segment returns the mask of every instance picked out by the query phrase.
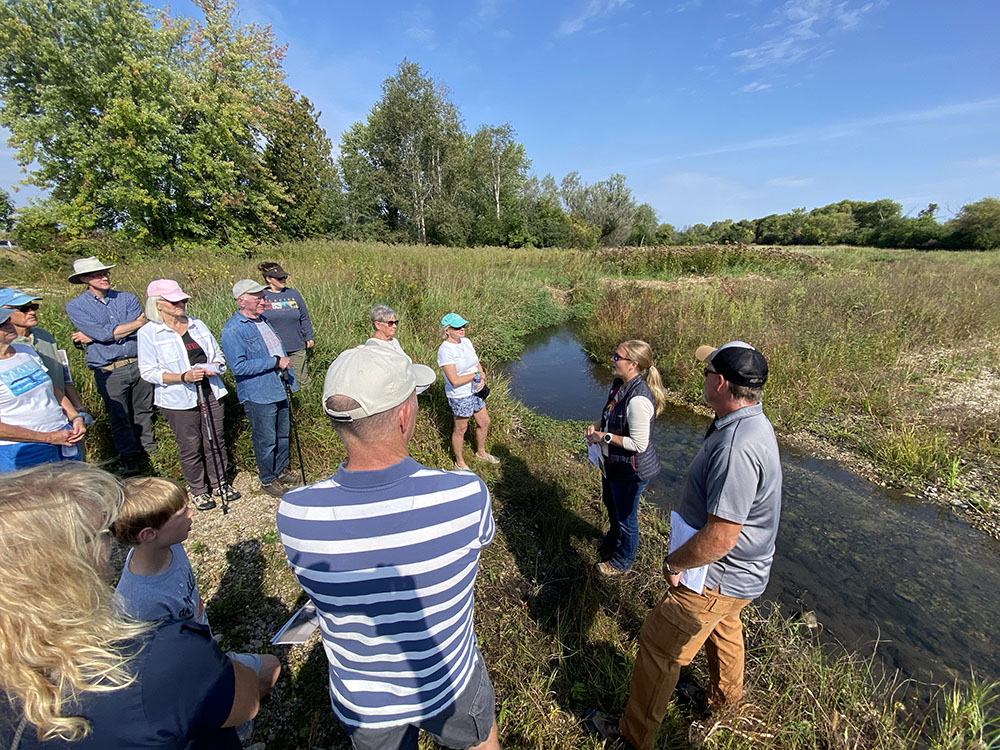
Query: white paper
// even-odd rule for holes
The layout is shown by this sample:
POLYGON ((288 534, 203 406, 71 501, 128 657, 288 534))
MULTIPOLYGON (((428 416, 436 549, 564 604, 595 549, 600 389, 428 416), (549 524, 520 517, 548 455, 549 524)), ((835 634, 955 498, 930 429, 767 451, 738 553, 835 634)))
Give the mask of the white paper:
MULTIPOLYGON (((672 553, 684 544, 698 531, 685 522, 683 518, 675 511, 671 511, 670 520, 670 536, 668 548, 668 554, 672 553)), ((708 565, 682 571, 680 584, 699 594, 703 591, 708 570, 708 565)))
POLYGON ((595 443, 588 443, 588 447, 587 451, 588 457, 591 463, 598 467, 601 467, 602 454, 600 445, 595 443))
POLYGON ((205 363, 196 366, 211 374, 215 375, 219 374, 219 367, 214 363, 205 363))
POLYGON ((315 607, 312 602, 307 602, 280 628, 270 641, 274 645, 299 645, 306 642, 319 626, 318 616, 315 607))

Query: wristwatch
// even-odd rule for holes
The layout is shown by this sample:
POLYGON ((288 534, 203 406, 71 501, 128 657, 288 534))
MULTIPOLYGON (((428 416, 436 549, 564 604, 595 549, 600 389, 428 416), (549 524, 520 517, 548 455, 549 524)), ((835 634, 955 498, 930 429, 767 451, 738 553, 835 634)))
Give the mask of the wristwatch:
POLYGON ((606 444, 610 445, 612 440, 612 434, 610 433, 606 433, 603 437, 603 442, 606 444))

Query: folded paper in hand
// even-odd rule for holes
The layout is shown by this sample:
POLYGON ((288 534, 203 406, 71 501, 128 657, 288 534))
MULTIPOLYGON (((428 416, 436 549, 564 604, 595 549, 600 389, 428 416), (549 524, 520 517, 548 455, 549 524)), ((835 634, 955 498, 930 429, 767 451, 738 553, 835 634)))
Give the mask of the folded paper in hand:
POLYGON ((602 457, 602 452, 599 444, 593 443, 589 443, 587 452, 588 454, 588 458, 592 464, 600 468, 602 457))
MULTIPOLYGON (((671 511, 670 519, 670 537, 668 549, 668 554, 672 553, 684 544, 698 531, 685 522, 681 516, 675 511, 671 511)), ((708 569, 708 565, 682 571, 680 581, 682 585, 699 594, 703 592, 708 569)))

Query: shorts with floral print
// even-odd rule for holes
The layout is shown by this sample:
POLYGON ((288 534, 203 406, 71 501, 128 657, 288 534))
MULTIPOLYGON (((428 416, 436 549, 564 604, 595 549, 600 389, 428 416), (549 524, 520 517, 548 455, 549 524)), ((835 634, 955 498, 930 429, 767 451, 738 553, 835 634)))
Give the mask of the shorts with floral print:
POLYGON ((470 417, 476 412, 480 411, 485 405, 485 401, 477 395, 471 395, 466 397, 456 399, 448 398, 448 402, 454 415, 461 418, 466 418, 470 417))

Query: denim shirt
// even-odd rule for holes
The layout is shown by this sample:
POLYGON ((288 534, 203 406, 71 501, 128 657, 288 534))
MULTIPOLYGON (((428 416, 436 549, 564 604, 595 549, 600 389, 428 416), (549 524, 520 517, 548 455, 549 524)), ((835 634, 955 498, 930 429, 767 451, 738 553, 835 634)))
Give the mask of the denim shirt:
POLYGON ((142 312, 138 299, 132 293, 109 290, 102 303, 89 289, 65 304, 65 311, 75 327, 94 340, 87 345, 86 359, 88 367, 93 369, 110 364, 118 360, 137 357, 137 335, 134 331, 126 337, 115 339, 113 332, 116 326, 134 322, 142 312))
MULTIPOLYGON (((238 311, 222 326, 221 343, 229 368, 235 377, 237 394, 240 404, 249 401, 256 403, 276 403, 286 399, 285 388, 274 356, 269 353, 266 344, 257 329, 256 322, 238 311)), ((299 390, 293 371, 289 368, 287 372, 291 392, 299 390)), ((267 321, 262 315, 258 320, 267 321)))

